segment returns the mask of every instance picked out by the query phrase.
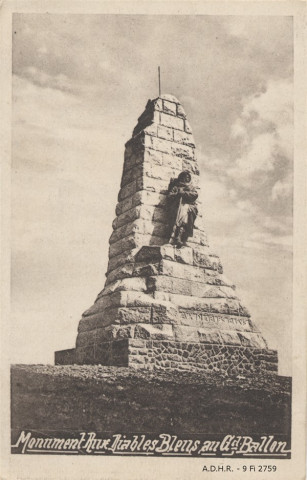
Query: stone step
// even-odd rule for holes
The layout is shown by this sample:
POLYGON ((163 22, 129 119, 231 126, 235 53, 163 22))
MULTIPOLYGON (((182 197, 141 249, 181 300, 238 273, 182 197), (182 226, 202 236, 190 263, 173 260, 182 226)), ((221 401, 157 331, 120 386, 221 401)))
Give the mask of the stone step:
POLYGON ((116 213, 118 216, 134 207, 141 205, 152 206, 158 206, 160 207, 166 205, 167 197, 166 193, 156 192, 144 190, 140 190, 124 201, 119 201, 116 207, 116 213))
POLYGON ((171 260, 164 259, 152 263, 142 262, 133 262, 124 264, 119 266, 108 274, 106 281, 106 285, 112 283, 117 280, 134 276, 144 276, 146 277, 156 275, 168 275, 172 277, 205 283, 205 284, 214 285, 228 286, 235 289, 235 285, 223 274, 221 274, 216 270, 181 263, 171 260))
POLYGON ((127 338, 160 340, 173 340, 178 342, 213 343, 228 345, 247 346, 263 349, 267 347, 266 343, 259 333, 216 330, 179 325, 163 324, 135 323, 137 324, 119 325, 113 325, 89 331, 79 332, 76 343, 76 347, 83 347, 99 345, 102 342, 127 338))
POLYGON ((201 282, 176 277, 172 277, 168 275, 149 276, 146 281, 148 293, 157 291, 176 294, 180 294, 188 296, 206 298, 221 298, 238 299, 232 287, 208 284, 201 282))
POLYGON ((151 246, 145 245, 137 252, 135 257, 137 262, 140 261, 153 261, 163 259, 172 260, 181 263, 216 271, 222 274, 223 272, 222 266, 219 257, 211 251, 208 245, 198 245, 196 243, 192 245, 180 248, 167 244, 160 246, 151 246))
POLYGON ((200 312, 203 314, 227 314, 236 317, 250 317, 249 313, 245 307, 243 307, 239 300, 226 298, 205 298, 169 293, 155 291, 154 293, 146 293, 137 291, 121 290, 108 294, 97 299, 93 306, 83 313, 84 317, 99 313, 110 307, 152 307, 164 309, 168 308, 173 309, 193 310, 196 314, 200 312))
POLYGON ((181 325, 196 328, 204 328, 250 332, 260 333, 249 317, 206 312, 205 310, 197 310, 193 308, 188 309, 170 304, 166 304, 160 303, 153 299, 150 305, 144 306, 118 306, 115 302, 111 303, 109 297, 105 297, 106 302, 100 302, 97 309, 92 308, 84 313, 79 325, 79 332, 92 330, 97 327, 108 326, 112 324, 120 324, 122 325, 140 323, 163 324, 181 325))

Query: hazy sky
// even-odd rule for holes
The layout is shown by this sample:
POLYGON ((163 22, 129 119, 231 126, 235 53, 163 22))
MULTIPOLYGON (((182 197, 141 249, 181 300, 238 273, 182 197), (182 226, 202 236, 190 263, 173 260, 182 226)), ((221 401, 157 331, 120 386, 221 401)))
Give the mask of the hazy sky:
POLYGON ((293 110, 293 34, 291 17, 180 16, 15 14, 13 25, 13 75, 12 246, 12 362, 29 363, 53 363, 53 351, 73 347, 81 313, 91 305, 104 285, 108 248, 123 163, 124 146, 148 100, 157 96, 157 65, 162 67, 162 92, 174 94, 183 104, 194 132, 202 177, 202 192, 206 225, 210 245, 221 257, 225 273, 237 286, 237 291, 271 346, 279 349, 281 374, 290 374, 290 346, 292 315, 292 236, 293 110))

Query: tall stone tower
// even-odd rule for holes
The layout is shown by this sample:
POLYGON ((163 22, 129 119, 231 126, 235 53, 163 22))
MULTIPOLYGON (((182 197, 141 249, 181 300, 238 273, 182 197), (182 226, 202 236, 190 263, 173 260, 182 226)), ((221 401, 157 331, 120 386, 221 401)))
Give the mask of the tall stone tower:
POLYGON ((163 95, 148 102, 133 131, 132 137, 126 144, 122 177, 112 234, 110 238, 109 260, 105 286, 92 306, 84 312, 79 323, 76 348, 55 353, 55 364, 94 364, 128 366, 151 369, 171 369, 205 371, 217 371, 240 374, 262 371, 277 372, 277 352, 268 349, 266 342, 237 295, 235 287, 223 273, 223 268, 219 258, 209 247, 202 220, 200 203, 192 235, 180 246, 170 244, 169 188, 171 183, 183 171, 188 171, 194 188, 199 191, 199 173, 192 130, 182 106, 173 95, 163 95))

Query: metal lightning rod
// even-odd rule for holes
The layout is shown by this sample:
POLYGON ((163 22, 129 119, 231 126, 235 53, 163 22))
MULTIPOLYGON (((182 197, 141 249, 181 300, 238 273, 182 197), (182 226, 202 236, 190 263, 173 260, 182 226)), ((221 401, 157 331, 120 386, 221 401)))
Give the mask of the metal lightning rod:
POLYGON ((160 70, 160 66, 158 66, 158 74, 159 90, 159 98, 161 95, 161 85, 160 70))

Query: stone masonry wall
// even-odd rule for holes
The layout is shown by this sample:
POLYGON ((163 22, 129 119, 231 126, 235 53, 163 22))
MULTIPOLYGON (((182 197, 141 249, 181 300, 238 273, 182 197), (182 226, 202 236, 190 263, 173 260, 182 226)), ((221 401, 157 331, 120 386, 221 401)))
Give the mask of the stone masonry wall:
POLYGON ((277 352, 264 349, 252 349, 249 347, 236 347, 228 345, 205 344, 182 342, 164 342, 147 341, 142 344, 138 343, 135 347, 133 340, 129 346, 129 365, 132 366, 158 370, 159 369, 173 369, 184 371, 221 372, 220 373, 250 375, 259 372, 266 371, 270 373, 277 372, 278 368, 277 359, 277 352))
POLYGON ((93 363, 107 365, 130 366, 137 369, 190 371, 212 373, 218 372, 231 375, 249 375, 261 372, 277 373, 278 365, 277 352, 273 350, 252 348, 242 346, 220 345, 209 343, 200 343, 160 341, 137 339, 126 339, 120 341, 105 343, 95 350, 88 351, 87 348, 79 349, 73 363, 72 358, 67 358, 67 362, 59 356, 56 360, 57 364, 74 363, 79 364, 93 363))
MULTIPOLYGON (((182 107, 176 98, 170 95, 164 95, 156 99, 148 102, 144 112, 139 118, 131 139, 126 144, 124 164, 120 190, 116 210, 116 217, 113 223, 113 233, 110 239, 109 262, 107 276, 119 266, 129 262, 129 254, 142 245, 162 245, 168 242, 169 229, 166 206, 166 195, 170 180, 178 176, 182 170, 190 171, 193 183, 198 189, 199 181, 199 170, 196 157, 194 140, 191 128, 182 107)), ((195 233, 188 243, 202 245, 208 245, 200 214, 195 226, 195 233)))

